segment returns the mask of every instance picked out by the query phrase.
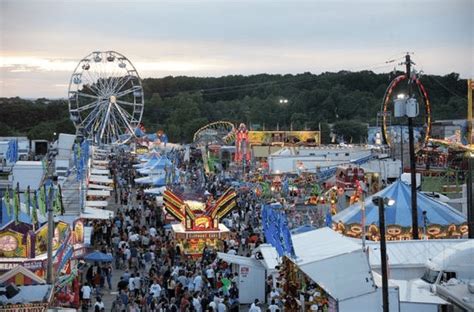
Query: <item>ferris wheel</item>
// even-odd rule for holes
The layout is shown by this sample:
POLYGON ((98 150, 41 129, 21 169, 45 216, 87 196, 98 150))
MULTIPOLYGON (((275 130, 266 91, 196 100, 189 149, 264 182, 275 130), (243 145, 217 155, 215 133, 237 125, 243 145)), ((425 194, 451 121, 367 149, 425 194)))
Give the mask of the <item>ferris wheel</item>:
POLYGON ((95 51, 85 57, 80 61, 71 77, 68 92, 68 99, 70 118, 74 123, 78 132, 98 145, 111 144, 121 144, 127 142, 134 134, 136 129, 139 125, 143 114, 144 106, 143 88, 137 71, 131 62, 122 54, 112 51, 95 51))

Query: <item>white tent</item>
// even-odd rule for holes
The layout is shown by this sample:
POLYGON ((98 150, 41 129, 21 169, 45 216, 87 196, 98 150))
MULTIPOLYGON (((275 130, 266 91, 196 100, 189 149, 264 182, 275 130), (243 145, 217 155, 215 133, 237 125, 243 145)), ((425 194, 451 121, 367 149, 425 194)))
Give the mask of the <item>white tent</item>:
POLYGON ((164 187, 160 187, 145 189, 144 192, 146 194, 150 194, 161 195, 166 190, 166 186, 162 186, 164 187))
POLYGON ((113 183, 113 180, 105 176, 97 175, 90 175, 89 177, 89 181, 98 183, 102 183, 109 184, 113 183))
MULTIPOLYGON (((381 288, 376 285, 369 263, 367 255, 357 243, 350 239, 341 235, 329 228, 325 227, 320 229, 293 235, 292 239, 297 259, 290 259, 312 280, 320 286, 333 298, 338 301, 339 311, 379 311, 379 309, 367 309, 381 306, 381 288), (364 307, 363 310, 354 307, 364 307)), ((398 288, 389 286, 389 311, 399 311, 398 288)))
POLYGON ((87 196, 107 197, 111 196, 110 195, 110 191, 106 190, 87 190, 87 196))
POLYGON ((87 185, 89 189, 94 189, 105 190, 112 191, 112 187, 109 186, 96 184, 91 183, 87 185))
POLYGON ((376 290, 368 260, 366 255, 358 244, 330 229, 327 227, 291 236, 297 258, 296 263, 303 272, 314 281, 320 285, 324 285, 325 290, 335 299, 342 300, 358 296, 372 292, 376 290))
POLYGON ((85 207, 84 211, 81 213, 80 218, 89 219, 99 219, 104 220, 109 219, 114 217, 114 212, 109 210, 99 209, 91 207, 85 207))
POLYGON ((107 207, 108 203, 107 201, 86 201, 86 207, 107 207))
POLYGON ((94 158, 93 163, 93 164, 100 165, 105 165, 105 166, 109 164, 109 161, 107 160, 95 160, 94 158))
POLYGON ((91 168, 90 173, 93 175, 107 175, 107 177, 110 173, 111 172, 107 169, 101 169, 95 168, 91 168))

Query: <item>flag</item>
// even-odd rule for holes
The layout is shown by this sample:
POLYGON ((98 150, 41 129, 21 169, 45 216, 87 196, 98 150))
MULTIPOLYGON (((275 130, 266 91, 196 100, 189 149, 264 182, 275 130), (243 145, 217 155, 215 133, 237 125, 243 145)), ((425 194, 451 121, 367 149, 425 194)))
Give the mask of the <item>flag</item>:
POLYGON ((11 210, 10 193, 8 186, 5 193, 4 200, 5 202, 7 215, 10 216, 11 214, 11 210))
POLYGON ((32 210, 31 217, 33 225, 38 222, 37 210, 38 206, 37 193, 36 191, 33 192, 32 203, 32 210))
POLYGON ((45 186, 44 186, 40 188, 40 192, 38 204, 41 215, 45 216, 46 214, 46 201, 45 186))
POLYGON ((30 191, 30 187, 28 184, 27 191, 27 215, 30 216, 31 216, 31 202, 30 191))
POLYGON ((18 223, 19 219, 20 209, 19 188, 19 184, 17 182, 17 187, 15 188, 13 193, 14 209, 14 213, 15 223, 18 223))

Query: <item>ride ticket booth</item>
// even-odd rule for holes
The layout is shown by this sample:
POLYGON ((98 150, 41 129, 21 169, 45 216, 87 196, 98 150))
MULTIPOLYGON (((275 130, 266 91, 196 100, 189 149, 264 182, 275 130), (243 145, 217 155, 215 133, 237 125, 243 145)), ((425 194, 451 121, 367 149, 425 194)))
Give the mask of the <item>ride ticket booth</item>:
POLYGON ((265 302, 266 269, 260 261, 254 258, 245 257, 241 256, 218 252, 217 257, 228 263, 232 269, 232 273, 238 272, 239 280, 237 287, 239 291, 239 299, 240 304, 248 304, 253 303, 255 299, 259 299, 260 302, 265 302))

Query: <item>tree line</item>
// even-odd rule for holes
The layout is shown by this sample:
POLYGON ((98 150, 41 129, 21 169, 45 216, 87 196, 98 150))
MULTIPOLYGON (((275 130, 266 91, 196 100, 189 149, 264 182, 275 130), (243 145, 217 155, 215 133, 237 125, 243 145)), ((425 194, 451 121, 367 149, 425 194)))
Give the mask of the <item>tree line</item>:
MULTIPOLYGON (((272 75, 264 74, 246 76, 240 75, 233 75, 216 78, 183 76, 158 78, 147 78, 142 81, 145 95, 145 107, 142 121, 148 133, 163 129, 173 142, 190 142, 195 131, 209 122, 224 120, 237 124, 242 122, 256 130, 291 130, 321 130, 323 143, 329 143, 329 124, 333 124, 333 131, 357 142, 365 138, 366 124, 375 125, 384 95, 389 83, 398 73, 386 73, 378 74, 370 71, 352 72, 342 71, 337 73, 272 75)), ((0 136, 15 135, 26 135, 31 139, 43 138, 51 139, 54 132, 74 132, 74 125, 69 121, 67 100, 28 99, 14 98, 0 98, 0 136)), ((433 120, 442 119, 461 119, 466 117, 466 81, 454 73, 442 76, 424 75, 421 79, 430 97, 433 120)))

